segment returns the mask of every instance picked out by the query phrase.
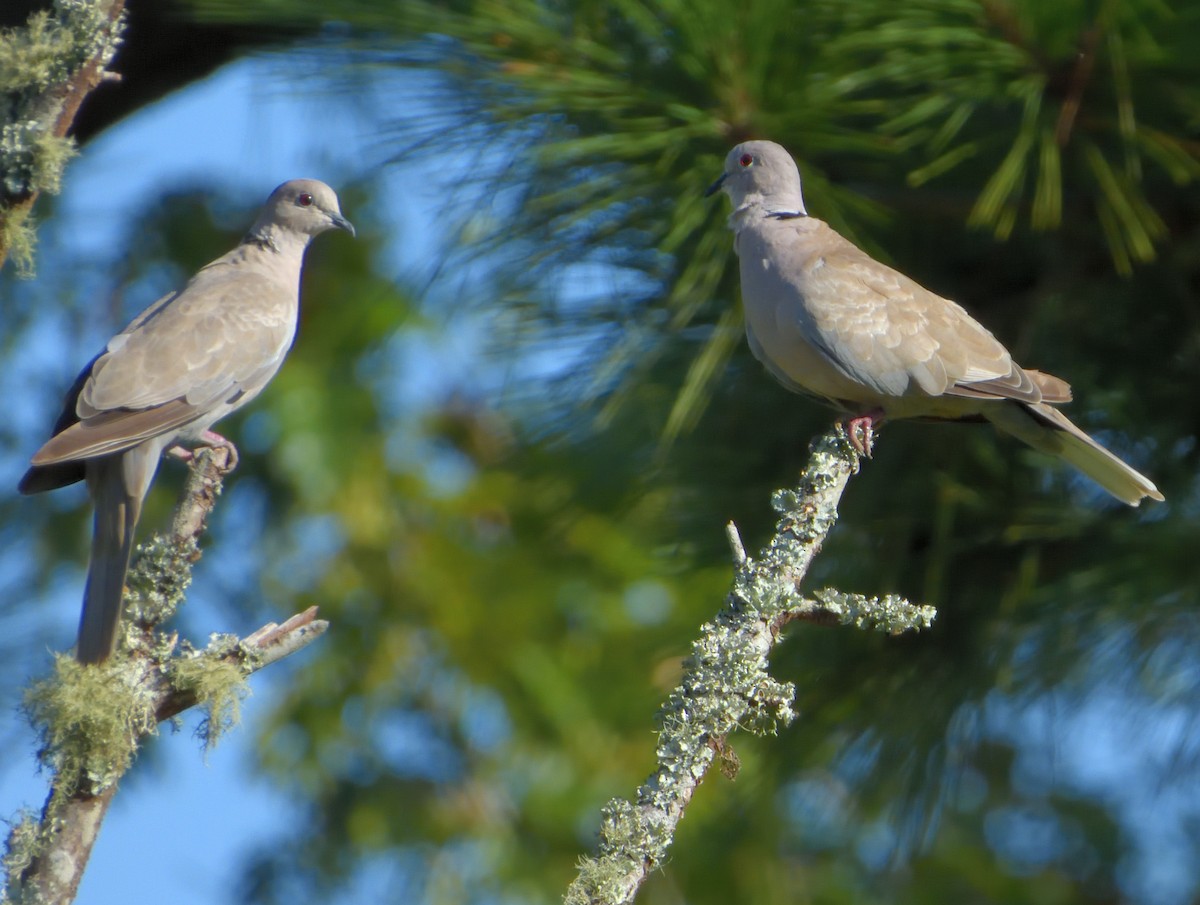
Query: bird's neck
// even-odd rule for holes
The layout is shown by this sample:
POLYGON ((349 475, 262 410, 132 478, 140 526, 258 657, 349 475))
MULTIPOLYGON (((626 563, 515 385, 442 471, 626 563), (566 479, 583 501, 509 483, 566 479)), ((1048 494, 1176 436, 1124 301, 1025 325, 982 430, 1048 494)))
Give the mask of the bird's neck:
POLYGON ((798 197, 776 197, 770 198, 760 195, 752 195, 745 198, 739 206, 734 209, 729 219, 730 228, 736 230, 758 220, 769 219, 794 219, 808 216, 802 198, 798 197))
POLYGON ((255 223, 243 240, 243 245, 253 245, 267 252, 272 252, 285 255, 289 254, 302 255, 312 238, 309 234, 281 229, 276 223, 255 223))
POLYGON ((312 237, 272 227, 260 228, 257 224, 232 251, 208 265, 203 270, 225 267, 243 268, 247 267, 264 272, 284 286, 298 282, 305 249, 312 237))

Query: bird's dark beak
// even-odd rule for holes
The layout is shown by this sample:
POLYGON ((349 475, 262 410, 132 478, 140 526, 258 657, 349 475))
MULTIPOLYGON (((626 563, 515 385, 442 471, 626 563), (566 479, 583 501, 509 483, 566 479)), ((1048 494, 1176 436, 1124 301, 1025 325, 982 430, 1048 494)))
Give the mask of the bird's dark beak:
POLYGON ((727 177, 728 173, 723 173, 704 193, 704 197, 709 197, 714 194, 722 188, 724 182, 727 177))
POLYGON ((331 222, 337 228, 347 231, 352 237, 356 237, 356 231, 351 222, 338 212, 330 215, 331 222))

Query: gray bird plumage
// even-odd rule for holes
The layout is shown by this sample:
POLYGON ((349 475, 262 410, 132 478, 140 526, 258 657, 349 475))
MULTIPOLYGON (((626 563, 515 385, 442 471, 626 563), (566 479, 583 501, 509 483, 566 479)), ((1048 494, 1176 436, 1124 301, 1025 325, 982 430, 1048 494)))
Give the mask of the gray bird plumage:
POLYGON ((80 623, 76 657, 83 663, 100 663, 112 653, 120 620, 124 582, 141 507, 163 452, 181 443, 233 445, 209 430, 218 420, 256 398, 278 370, 294 338, 298 318, 300 273, 306 248, 314 236, 336 227, 355 234, 332 188, 317 180, 292 180, 275 189, 241 245, 199 270, 185 287, 160 299, 140 314, 84 368, 69 391, 51 438, 38 450, 18 489, 23 493, 39 493, 86 479, 95 509, 92 549, 80 623))
POLYGON ((1052 406, 1070 400, 1070 387, 1058 378, 1018 366, 998 340, 956 303, 936 295, 895 270, 875 260, 804 209, 799 172, 787 150, 769 141, 748 141, 731 149, 722 175, 709 191, 724 190, 734 206, 728 223, 735 234, 748 341, 755 356, 789 389, 818 396, 870 423, 885 418, 984 419, 1038 449, 1065 459, 1118 499, 1135 506, 1143 498, 1164 499, 1152 482, 1101 446, 1052 406))

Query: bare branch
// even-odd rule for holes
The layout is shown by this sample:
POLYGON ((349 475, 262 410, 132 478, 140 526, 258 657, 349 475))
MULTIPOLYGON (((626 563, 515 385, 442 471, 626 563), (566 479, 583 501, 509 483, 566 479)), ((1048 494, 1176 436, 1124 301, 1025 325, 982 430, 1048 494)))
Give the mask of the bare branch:
POLYGON ((801 598, 798 587, 837 518, 837 504, 851 475, 858 470, 858 457, 837 428, 814 443, 810 462, 796 489, 774 493, 772 504, 781 515, 773 538, 755 561, 747 557, 735 526, 726 528, 736 564, 734 585, 721 612, 696 641, 681 682, 660 711, 661 727, 657 748, 658 768, 638 790, 635 802, 615 798, 604 809, 598 858, 582 859, 578 875, 565 896, 566 905, 615 905, 632 901, 649 872, 662 864, 678 823, 710 765, 717 759, 727 774, 735 774, 738 764, 725 738, 738 727, 765 735, 793 721, 794 686, 776 681, 767 672, 768 656, 785 624, 800 620, 898 632, 928 627, 935 614, 931 607, 918 607, 892 595, 879 599, 824 590, 811 599, 801 598))
MULTIPOLYGON (((244 678, 306 647, 322 635, 329 627, 328 621, 316 619, 317 607, 310 608, 291 617, 284 624, 268 623, 244 639, 227 639, 219 637, 197 657, 206 657, 205 668, 210 668, 214 663, 235 666, 240 672, 240 677, 244 678)), ((180 684, 177 665, 172 674, 158 677, 156 717, 159 722, 173 717, 201 702, 202 695, 185 683, 180 684)))

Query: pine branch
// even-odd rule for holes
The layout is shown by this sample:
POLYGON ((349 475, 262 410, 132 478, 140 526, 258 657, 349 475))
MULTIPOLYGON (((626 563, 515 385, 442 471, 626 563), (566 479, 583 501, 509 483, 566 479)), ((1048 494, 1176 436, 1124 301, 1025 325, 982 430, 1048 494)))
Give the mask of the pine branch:
POLYGON ((657 752, 658 768, 638 791, 635 802, 615 798, 604 808, 599 857, 582 859, 578 875, 565 896, 566 905, 614 905, 631 902, 650 871, 661 865, 687 806, 710 766, 717 760, 727 775, 736 773, 738 763, 726 739, 735 728, 766 735, 793 721, 794 686, 774 680, 767 672, 768 657, 784 626, 793 621, 844 624, 896 633, 927 628, 936 614, 931 606, 916 606, 898 597, 870 598, 825 589, 809 600, 800 595, 799 586, 837 518, 837 504, 852 474, 858 470, 858 457, 837 428, 814 443, 810 463, 795 490, 776 491, 771 504, 781 515, 774 536, 756 561, 747 557, 735 525, 727 526, 736 568, 733 588, 716 620, 704 626, 680 683, 663 707, 657 752))
POLYGON ((209 746, 234 722, 248 675, 308 645, 327 629, 328 623, 315 619, 315 606, 280 625, 270 623, 240 641, 236 636, 215 636, 206 650, 176 653, 177 637, 163 637, 156 629, 177 609, 190 582, 192 566, 200 557, 198 540, 219 495, 228 461, 228 449, 198 450, 167 537, 154 537, 140 547, 128 580, 124 643, 113 657, 99 665, 81 665, 69 653, 56 657, 56 675, 29 688, 25 707, 43 739, 39 758, 52 774, 51 792, 39 818, 29 815, 13 826, 5 855, 6 887, 0 901, 63 905, 73 901, 110 802, 143 741, 157 732, 157 724, 199 704, 208 710, 201 732, 209 746))

